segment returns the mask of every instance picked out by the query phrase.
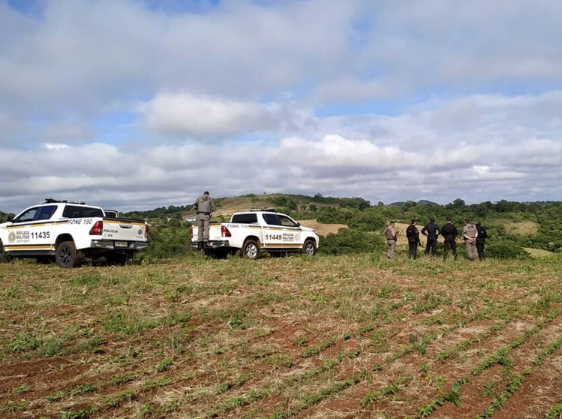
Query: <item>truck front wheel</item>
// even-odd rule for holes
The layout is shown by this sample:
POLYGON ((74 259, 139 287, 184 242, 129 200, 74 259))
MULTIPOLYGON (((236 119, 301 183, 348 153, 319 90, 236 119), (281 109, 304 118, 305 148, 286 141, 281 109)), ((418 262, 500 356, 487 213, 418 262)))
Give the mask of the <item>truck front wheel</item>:
POLYGON ((243 257, 248 259, 255 260, 259 258, 260 254, 260 248, 258 244, 255 240, 252 239, 248 239, 244 244, 242 250, 242 255, 243 257))
POLYGON ((59 244, 56 250, 56 263, 59 267, 64 268, 74 268, 79 266, 81 262, 80 252, 76 251, 76 247, 73 241, 66 241, 59 244))
POLYGON ((314 241, 310 240, 306 240, 304 244, 302 249, 302 253, 309 256, 313 256, 315 255, 317 250, 315 245, 314 241))

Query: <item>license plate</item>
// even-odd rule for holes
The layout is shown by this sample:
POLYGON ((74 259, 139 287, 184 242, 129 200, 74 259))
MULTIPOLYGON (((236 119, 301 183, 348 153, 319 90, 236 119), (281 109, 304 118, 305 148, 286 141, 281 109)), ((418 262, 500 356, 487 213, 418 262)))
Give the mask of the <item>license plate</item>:
POLYGON ((116 241, 115 243, 115 247, 128 247, 128 242, 124 241, 126 242, 120 241, 116 241))

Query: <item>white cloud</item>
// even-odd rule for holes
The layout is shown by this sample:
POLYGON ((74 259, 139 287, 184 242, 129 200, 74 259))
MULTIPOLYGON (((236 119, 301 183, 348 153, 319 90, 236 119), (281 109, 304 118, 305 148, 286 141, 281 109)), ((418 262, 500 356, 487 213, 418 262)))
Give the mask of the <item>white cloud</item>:
MULTIPOLYGON (((502 98, 494 95, 462 98, 449 101, 435 101, 398 117, 341 117, 311 120, 302 132, 273 141, 247 141, 210 143, 191 141, 170 145, 135 146, 119 147, 106 144, 75 145, 63 143, 49 144, 33 150, 4 150, 0 155, 0 208, 12 210, 46 196, 85 200, 126 209, 190 203, 201 190, 210 189, 215 196, 282 191, 313 194, 317 192, 342 196, 362 196, 374 202, 381 200, 388 202, 407 199, 430 199, 445 203, 459 196, 470 202, 504 199, 551 199, 562 194, 559 178, 562 173, 562 130, 557 122, 542 126, 544 115, 537 111, 558 97, 555 92, 543 95, 502 98), (474 108, 469 128, 465 133, 466 121, 457 117, 465 112, 467 102, 474 108), (418 144, 420 131, 426 144, 418 144), (509 133, 509 139, 501 138, 504 133, 509 133)), ((558 118, 553 110, 549 118, 558 118)))
POLYGON ((254 103, 186 94, 160 94, 147 104, 144 110, 148 127, 159 132, 175 134, 182 134, 194 137, 208 137, 232 135, 276 128, 280 123, 282 112, 280 108, 274 105, 265 105, 254 103))
POLYGON ((562 80, 562 27, 559 23, 562 3, 543 0, 532 2, 526 0, 409 2, 294 0, 267 2, 224 0, 200 13, 174 13, 133 0, 46 0, 39 17, 20 14, 0 1, 0 208, 34 202, 42 194, 106 202, 126 208, 184 202, 208 187, 218 195, 282 190, 340 195, 360 195, 375 201, 428 198, 444 202, 461 195, 468 201, 500 199, 550 199, 561 196, 562 138, 562 92, 556 90, 562 80), (380 98, 394 102, 396 117, 373 114, 351 115, 344 103, 362 101, 388 112, 380 98), (327 118, 314 117, 316 109, 332 104, 339 115, 327 118), (548 91, 542 94, 506 96, 501 91, 548 91), (414 105, 400 109, 397 99, 414 105), (144 103, 139 109, 131 111, 130 103, 144 103))
POLYGON ((44 143, 43 145, 45 149, 50 150, 56 150, 65 149, 71 147, 66 144, 58 143, 44 143))

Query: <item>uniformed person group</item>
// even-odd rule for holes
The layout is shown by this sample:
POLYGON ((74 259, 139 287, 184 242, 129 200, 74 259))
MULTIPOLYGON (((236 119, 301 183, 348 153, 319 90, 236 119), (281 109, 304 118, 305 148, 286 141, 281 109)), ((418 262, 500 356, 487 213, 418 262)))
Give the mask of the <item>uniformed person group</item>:
MULTIPOLYGON (((456 261, 457 255, 457 244, 456 239, 459 234, 457 229, 450 217, 447 217, 446 224, 441 227, 435 223, 435 219, 431 218, 429 223, 422 228, 421 232, 427 239, 425 253, 427 255, 436 256, 437 243, 439 235, 443 237, 444 249, 443 258, 446 259, 451 251, 456 261)), ((480 261, 485 260, 485 242, 488 237, 486 229, 479 223, 472 224, 468 218, 463 221, 464 223, 462 234, 468 259, 474 261, 477 255, 480 261)), ((422 245, 420 238, 416 220, 412 220, 406 231, 406 237, 409 249, 408 257, 412 259, 417 259, 417 248, 422 245)), ((394 257, 398 235, 394 221, 391 221, 385 230, 384 233, 388 246, 387 257, 390 258, 394 257)))

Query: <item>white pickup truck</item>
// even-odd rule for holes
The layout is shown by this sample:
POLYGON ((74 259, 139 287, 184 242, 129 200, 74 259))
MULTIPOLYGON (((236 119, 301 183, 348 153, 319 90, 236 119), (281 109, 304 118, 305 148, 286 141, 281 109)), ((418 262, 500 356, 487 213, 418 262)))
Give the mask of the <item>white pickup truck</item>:
MULTIPOLYGON (((258 259, 263 250, 271 254, 277 254, 291 252, 298 252, 312 256, 316 254, 319 243, 319 237, 313 229, 302 226, 287 215, 278 213, 273 210, 251 210, 247 212, 241 212, 233 214, 229 223, 211 224, 209 238, 205 252, 213 254, 238 253, 245 258, 258 259)), ((198 240, 198 228, 193 225, 191 246, 196 248, 198 240)))
POLYGON ((0 262, 16 257, 32 257, 42 260, 55 258, 56 264, 63 268, 77 267, 85 256, 93 258, 105 257, 109 263, 124 264, 136 252, 147 247, 149 227, 145 221, 117 218, 115 212, 108 218, 102 208, 86 205, 81 202, 70 202, 47 199, 45 203, 27 208, 12 219, 0 225, 0 262))

